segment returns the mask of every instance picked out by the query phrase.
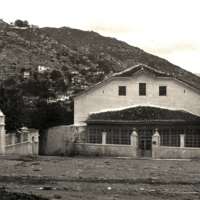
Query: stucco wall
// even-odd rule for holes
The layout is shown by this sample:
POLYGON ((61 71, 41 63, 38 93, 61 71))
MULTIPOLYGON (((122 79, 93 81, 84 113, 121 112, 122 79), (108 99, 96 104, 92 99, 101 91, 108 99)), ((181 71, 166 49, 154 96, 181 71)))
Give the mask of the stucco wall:
POLYGON ((27 155, 32 154, 32 144, 28 141, 26 142, 25 142, 13 145, 9 145, 5 147, 5 154, 8 155, 27 155))
POLYGON ((155 105, 168 108, 184 109, 197 115, 200 116, 200 93, 199 93, 187 86, 177 81, 170 78, 155 78, 148 74, 143 73, 133 77, 127 78, 115 78, 108 81, 90 90, 82 95, 75 98, 74 101, 74 124, 82 124, 87 118, 90 112, 96 112, 100 111, 104 109, 119 108, 134 105, 155 105), (146 96, 139 96, 139 83, 146 83, 146 96), (126 96, 118 96, 118 86, 126 86, 126 96), (159 86, 167 86, 167 96, 159 96, 159 86))
POLYGON ((166 147, 161 146, 157 147, 154 147, 153 150, 153 158, 160 159, 200 159, 200 148, 189 148, 171 147, 166 147))
POLYGON ((40 142, 39 154, 44 155, 68 155, 71 153, 73 146, 73 135, 71 130, 71 126, 57 126, 48 129, 43 133, 41 133, 40 140, 39 138, 40 142))
POLYGON ((132 157, 136 155, 136 152, 134 147, 130 145, 106 145, 98 144, 80 143, 74 143, 74 152, 75 154, 84 155, 102 156, 119 156, 132 157))
POLYGON ((39 146, 38 143, 39 143, 38 138, 38 130, 34 129, 28 129, 26 132, 22 132, 20 136, 19 134, 20 141, 17 143, 16 142, 16 135, 15 133, 11 134, 7 134, 6 133, 5 138, 10 138, 9 143, 8 145, 5 139, 5 154, 8 155, 38 155, 39 146), (27 132, 27 135, 26 140, 24 137, 27 132), (26 141, 23 140, 25 139, 26 141))

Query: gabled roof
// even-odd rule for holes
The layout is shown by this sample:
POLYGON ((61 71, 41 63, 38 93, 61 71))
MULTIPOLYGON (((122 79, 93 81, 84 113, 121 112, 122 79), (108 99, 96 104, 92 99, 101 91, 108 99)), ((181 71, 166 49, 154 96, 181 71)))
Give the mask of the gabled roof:
POLYGON ((153 75, 153 76, 160 77, 173 77, 173 74, 166 73, 155 69, 148 66, 144 64, 137 64, 129 68, 118 73, 113 74, 114 77, 130 77, 140 72, 141 71, 145 71, 153 75))
POLYGON ((105 82, 106 82, 111 79, 116 77, 129 77, 134 76, 140 73, 141 72, 146 72, 149 74, 150 74, 155 77, 170 77, 183 83, 184 83, 189 86, 199 91, 200 91, 200 80, 199 78, 199 83, 193 82, 188 82, 188 80, 180 79, 180 77, 178 77, 173 73, 168 73, 157 70, 147 65, 139 63, 138 63, 133 66, 122 71, 117 73, 115 73, 106 79, 98 83, 93 85, 84 91, 73 96, 73 98, 79 96, 95 87, 100 85, 105 82))
POLYGON ((200 124, 200 117, 186 111, 182 110, 172 110, 170 109, 151 106, 137 106, 133 107, 127 108, 120 110, 94 113, 90 114, 87 120, 86 119, 86 123, 135 123, 139 123, 166 122, 195 122, 200 124))

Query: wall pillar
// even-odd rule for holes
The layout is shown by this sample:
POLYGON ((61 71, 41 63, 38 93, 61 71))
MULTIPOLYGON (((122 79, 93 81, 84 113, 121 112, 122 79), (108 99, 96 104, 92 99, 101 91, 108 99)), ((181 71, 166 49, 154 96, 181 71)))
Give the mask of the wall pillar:
POLYGON ((4 155, 5 153, 5 115, 3 115, 3 114, 0 110, 0 154, 4 155))
POLYGON ((106 135, 107 133, 106 132, 102 132, 102 144, 104 144, 105 146, 106 142, 106 135))
POLYGON ((185 134, 180 134, 180 147, 185 147, 185 134))
POLYGON ((29 140, 28 150, 29 154, 33 154, 33 139, 32 138, 33 136, 29 131, 28 136, 28 142, 29 140))
POLYGON ((15 143, 15 139, 16 135, 14 132, 12 135, 11 133, 12 141, 12 145, 16 144, 15 143))
POLYGON ((21 132, 20 139, 20 143, 22 143, 24 139, 24 132, 21 132))
POLYGON ((138 135, 136 131, 136 128, 133 128, 133 131, 131 135, 131 144, 133 147, 133 157, 136 157, 137 156, 138 142, 138 135))
POLYGON ((38 155, 39 149, 39 134, 38 133, 34 135, 34 140, 32 144, 33 146, 33 152, 31 152, 35 155, 38 155))
POLYGON ((160 136, 158 132, 158 130, 156 127, 154 135, 152 137, 152 157, 155 158, 156 157, 155 152, 155 148, 159 146, 160 146, 160 136))

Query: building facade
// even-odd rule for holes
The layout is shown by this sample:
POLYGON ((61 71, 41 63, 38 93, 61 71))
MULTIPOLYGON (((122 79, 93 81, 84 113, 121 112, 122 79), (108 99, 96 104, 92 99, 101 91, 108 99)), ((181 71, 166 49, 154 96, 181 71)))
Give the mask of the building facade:
MULTIPOLYGON (((178 79, 174 75, 156 70, 148 66, 142 64, 138 64, 134 66, 114 75, 99 83, 93 86, 87 90, 74 96, 74 122, 76 126, 85 127, 86 142, 89 144, 100 144, 105 143, 106 147, 114 145, 116 149, 113 155, 117 155, 117 148, 121 145, 135 146, 132 151, 136 151, 130 155, 140 156, 147 156, 160 157, 155 152, 159 147, 187 148, 200 148, 200 90, 196 85, 200 84, 200 80, 196 83, 189 84, 183 80, 178 79), (157 142, 153 141, 153 136, 158 136, 157 142)), ((126 150, 123 155, 129 155, 131 151, 126 150)), ((103 155, 104 153, 99 153, 103 155)))

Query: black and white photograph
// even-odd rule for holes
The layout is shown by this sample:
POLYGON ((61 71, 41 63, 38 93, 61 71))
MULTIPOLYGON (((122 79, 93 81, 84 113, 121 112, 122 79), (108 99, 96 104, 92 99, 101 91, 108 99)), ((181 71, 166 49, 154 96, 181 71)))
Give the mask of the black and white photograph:
POLYGON ((56 0, 1 0, 0 5, 0 200, 127 200, 195 200, 200 199, 200 38, 200 0, 123 0, 56 0))

